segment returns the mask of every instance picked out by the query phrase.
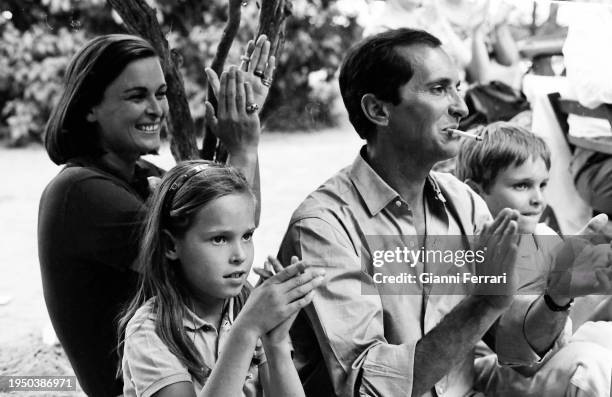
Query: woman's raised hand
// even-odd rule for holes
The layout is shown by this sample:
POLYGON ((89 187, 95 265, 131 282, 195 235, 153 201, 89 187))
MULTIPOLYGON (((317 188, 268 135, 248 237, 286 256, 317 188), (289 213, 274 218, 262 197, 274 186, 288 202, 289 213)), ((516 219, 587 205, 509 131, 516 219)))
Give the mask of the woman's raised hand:
POLYGON ((232 66, 219 77, 211 68, 206 68, 207 79, 218 102, 218 107, 216 117, 212 104, 207 101, 205 105, 206 109, 206 123, 214 134, 218 137, 231 155, 256 151, 260 134, 260 121, 258 115, 266 100, 272 80, 275 67, 275 57, 270 54, 270 42, 265 35, 261 35, 256 42, 252 40, 248 42, 245 52, 241 57, 240 67, 232 66))
POLYGON ((240 69, 245 73, 245 79, 252 86, 254 95, 254 101, 258 106, 259 110, 263 107, 273 80, 274 71, 276 66, 276 59, 274 55, 270 54, 271 44, 265 35, 260 35, 256 42, 250 40, 247 45, 245 52, 241 57, 240 69))
POLYGON ((207 77, 218 103, 217 115, 215 116, 214 108, 210 102, 206 101, 206 123, 212 131, 227 149, 230 155, 256 151, 259 142, 260 130, 260 123, 255 106, 256 101, 252 86, 245 78, 245 73, 233 65, 229 70, 222 73, 220 79, 212 69, 206 68, 207 77))
POLYGON ((296 258, 292 258, 292 264, 284 269, 276 259, 269 258, 278 273, 265 280, 261 285, 253 290, 245 306, 242 310, 240 316, 245 323, 257 331, 258 335, 263 337, 282 323, 283 327, 268 336, 279 340, 284 338, 298 311, 309 304, 314 296, 314 290, 323 283, 325 273, 323 269, 310 268, 296 258))

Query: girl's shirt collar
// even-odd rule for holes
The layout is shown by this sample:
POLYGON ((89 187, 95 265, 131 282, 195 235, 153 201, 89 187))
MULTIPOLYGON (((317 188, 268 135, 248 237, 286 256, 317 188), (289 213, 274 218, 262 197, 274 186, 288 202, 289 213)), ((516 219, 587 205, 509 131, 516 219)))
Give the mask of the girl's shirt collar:
MULTIPOLYGON (((215 325, 208 322, 199 317, 189 308, 185 306, 186 314, 183 319, 183 326, 193 332, 202 329, 205 331, 211 331, 213 330, 219 333, 215 325)), ((222 311, 221 318, 221 327, 229 329, 234 321, 234 314, 235 296, 225 300, 222 311)))

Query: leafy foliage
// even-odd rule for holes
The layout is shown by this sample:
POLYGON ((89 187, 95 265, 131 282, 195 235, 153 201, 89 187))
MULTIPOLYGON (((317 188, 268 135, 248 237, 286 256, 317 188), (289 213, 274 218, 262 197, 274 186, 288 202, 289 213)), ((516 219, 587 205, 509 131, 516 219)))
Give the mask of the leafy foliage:
POLYGON ((333 3, 322 1, 313 1, 306 3, 295 2, 303 7, 294 7, 294 16, 288 20, 285 48, 279 59, 276 80, 263 113, 263 117, 268 119, 266 125, 271 129, 309 129, 332 125, 335 121, 334 104, 339 94, 335 76, 345 51, 349 47, 361 37, 361 30, 354 17, 342 15, 333 3), (293 125, 287 125, 289 121, 293 125))
POLYGON ((70 57, 84 41, 84 35, 79 32, 72 33, 63 27, 52 35, 36 24, 24 32, 20 32, 10 24, 4 27, 0 41, 0 100, 2 131, 7 134, 12 144, 19 144, 31 138, 39 139, 54 102, 61 88, 61 79, 70 57))
MULTIPOLYGON (((85 41, 96 35, 123 31, 120 20, 104 0, 5 0, 0 10, 13 13, 10 20, 0 16, 0 138, 7 138, 11 144, 16 145, 32 140, 40 140, 45 123, 59 92, 64 71, 70 58, 85 41)), ((328 126, 334 123, 333 105, 337 98, 337 90, 334 76, 344 50, 361 34, 354 18, 343 16, 331 0, 293 0, 294 14, 288 21, 285 46, 279 60, 272 92, 262 114, 268 129, 291 130, 328 126)), ((158 9, 158 18, 171 46, 183 57, 182 72, 192 114, 198 125, 203 122, 205 97, 204 80, 204 66, 211 62, 227 19, 227 0, 148 0, 149 4, 158 9)), ((255 35, 258 19, 258 3, 254 0, 250 0, 243 10, 241 29, 231 50, 228 62, 237 64, 247 41, 255 35)))

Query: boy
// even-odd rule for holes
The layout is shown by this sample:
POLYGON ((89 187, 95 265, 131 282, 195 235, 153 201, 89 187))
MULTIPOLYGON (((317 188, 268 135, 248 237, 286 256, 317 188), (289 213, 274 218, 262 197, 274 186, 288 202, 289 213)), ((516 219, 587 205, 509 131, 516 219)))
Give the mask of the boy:
MULTIPOLYGON (((529 131, 515 124, 504 122, 496 122, 482 128, 478 133, 483 141, 464 141, 459 150, 456 165, 456 173, 458 178, 466 183, 483 198, 493 216, 504 208, 516 209, 521 214, 518 221, 521 238, 517 268, 520 276, 519 293, 540 294, 546 290, 546 285, 561 238, 550 228, 539 221, 546 206, 544 192, 548 183, 551 162, 549 149, 543 140, 529 131)), ((608 220, 597 216, 585 228, 594 226, 596 222, 608 220)))
POLYGON ((495 122, 481 129, 478 134, 484 139, 476 142, 472 140, 463 142, 458 153, 456 165, 456 176, 466 183, 483 198, 493 216, 504 208, 519 210, 519 234, 524 235, 521 239, 517 269, 520 275, 520 292, 540 294, 546 289, 546 276, 552 263, 553 248, 561 242, 561 238, 550 228, 539 220, 546 206, 544 192, 548 182, 551 163, 550 152, 543 140, 520 126, 504 122, 495 122))
MULTIPOLYGON (((546 206, 544 194, 548 182, 551 163, 549 149, 543 140, 529 131, 515 124, 504 122, 496 122, 482 128, 477 134, 484 139, 476 142, 472 140, 462 142, 456 161, 456 176, 467 184, 483 198, 493 216, 504 208, 511 208, 519 211, 519 232, 522 236, 520 241, 516 267, 519 277, 519 294, 541 295, 545 292, 557 251, 562 240, 553 230, 539 220, 546 206)), ((561 346, 569 342, 585 340, 597 343, 609 349, 611 345, 603 335, 610 333, 610 324, 606 322, 590 323, 571 337, 571 321, 568 321, 564 330, 565 338, 560 338, 561 346)), ((576 316, 571 316, 576 328, 590 316, 594 319, 594 306, 601 301, 600 307, 609 305, 603 301, 603 294, 578 298, 575 306, 576 316)), ((515 391, 523 387, 526 394, 530 389, 530 377, 525 378, 507 368, 498 368, 492 381, 502 385, 514 384, 515 391)), ((493 353, 482 343, 477 349, 476 372, 487 373, 489 369, 495 368, 497 360, 493 353)), ((555 311, 567 310, 571 304, 559 305, 553 301, 548 306, 555 311)), ((594 218, 587 227, 597 227, 595 223, 608 220, 594 218)), ((523 375, 534 375, 533 371, 523 375)), ((599 312, 605 311, 599 307, 599 312)))

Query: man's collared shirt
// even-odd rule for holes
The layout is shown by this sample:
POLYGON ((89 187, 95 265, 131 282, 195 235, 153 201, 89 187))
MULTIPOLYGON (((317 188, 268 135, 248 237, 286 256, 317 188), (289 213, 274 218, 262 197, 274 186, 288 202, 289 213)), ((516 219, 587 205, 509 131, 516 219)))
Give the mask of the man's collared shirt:
MULTIPOLYGON (((391 241, 395 237, 416 235, 414 216, 407 203, 359 155, 352 165, 342 170, 305 199, 293 216, 279 252, 281 263, 288 263, 291 256, 295 254, 310 265, 326 267, 327 282, 318 289, 313 301, 298 317, 291 331, 296 363, 307 395, 317 396, 340 395, 408 396, 412 393, 414 356, 417 342, 464 298, 465 294, 429 294, 428 286, 413 284, 402 294, 367 294, 363 291, 377 291, 370 269, 364 268, 362 256, 372 256, 368 236, 389 236, 391 241)), ((427 236, 472 236, 478 234, 483 224, 492 218, 485 203, 478 195, 451 175, 431 172, 425 187, 425 231, 427 236)), ((519 331, 510 336, 505 330, 521 327, 529 302, 515 305, 515 315, 508 318, 505 326, 496 328, 496 342, 511 345, 506 349, 516 354, 522 352, 523 361, 512 361, 515 365, 539 360, 519 331)), ((470 395, 474 381, 473 355, 468 355, 461 363, 449 371, 435 386, 437 395, 452 396, 470 395)), ((412 271, 424 272, 426 264, 418 264, 412 271)))

